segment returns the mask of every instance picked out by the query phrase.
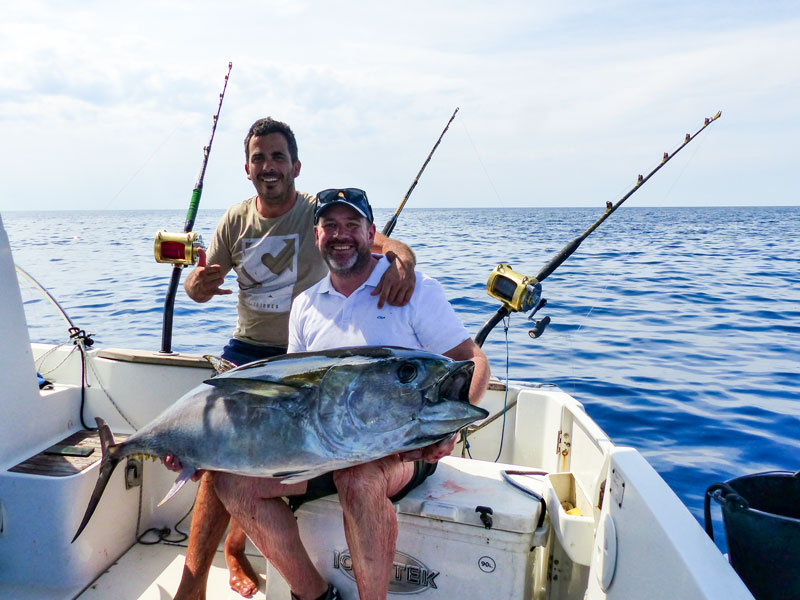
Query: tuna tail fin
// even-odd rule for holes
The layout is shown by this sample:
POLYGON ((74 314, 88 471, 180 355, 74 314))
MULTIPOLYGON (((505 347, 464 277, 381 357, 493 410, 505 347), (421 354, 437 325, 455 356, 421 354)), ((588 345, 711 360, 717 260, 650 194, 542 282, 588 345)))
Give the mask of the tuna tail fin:
POLYGON ((96 420, 98 427, 101 445, 102 457, 100 467, 99 477, 92 494, 82 521, 72 541, 73 542, 79 537, 91 518, 95 510, 116 466, 122 460, 116 457, 114 452, 109 451, 115 447, 113 435, 110 429, 103 419, 97 417, 96 420))

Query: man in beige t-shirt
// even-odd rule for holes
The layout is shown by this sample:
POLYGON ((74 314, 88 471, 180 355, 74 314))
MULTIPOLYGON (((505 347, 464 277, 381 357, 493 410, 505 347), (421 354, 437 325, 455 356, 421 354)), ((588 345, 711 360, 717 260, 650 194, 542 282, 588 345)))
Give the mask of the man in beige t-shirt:
MULTIPOLYGON (((225 276, 232 269, 236 272, 239 289, 237 327, 221 356, 237 365, 285 353, 288 341, 288 320, 292 300, 327 275, 327 269, 316 248, 313 234, 315 197, 296 191, 294 181, 301 169, 294 133, 285 123, 268 118, 254 122, 245 138, 246 172, 256 191, 255 196, 230 208, 218 225, 207 254, 201 250, 198 265, 187 277, 184 286, 188 296, 198 302, 207 302, 216 295, 232 294, 232 290, 222 288, 225 276)), ((207 577, 214 554, 228 524, 229 516, 214 492, 212 473, 205 473, 201 479, 193 516, 183 576, 174 600, 204 599, 207 577)), ((398 306, 406 304, 413 295, 415 258, 413 252, 404 244, 377 234, 372 250, 387 256, 393 262, 374 292, 379 307, 386 302, 398 306)), ((244 553, 245 535, 234 521, 225 544, 226 561, 229 567, 231 587, 246 598, 257 592, 257 578, 244 553)), ((167 457, 166 466, 175 468, 174 457, 167 457)))

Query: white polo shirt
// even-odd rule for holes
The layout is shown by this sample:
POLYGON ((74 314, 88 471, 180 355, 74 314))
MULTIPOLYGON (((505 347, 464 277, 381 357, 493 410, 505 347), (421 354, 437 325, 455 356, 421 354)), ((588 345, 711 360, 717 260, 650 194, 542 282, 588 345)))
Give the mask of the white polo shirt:
POLYGON ((419 349, 441 354, 455 347, 470 336, 446 298, 440 284, 435 280, 415 270, 416 284, 410 303, 401 307, 386 304, 380 310, 377 306, 378 296, 371 295, 390 263, 383 255, 375 255, 380 259, 366 282, 347 298, 333 288, 329 275, 297 297, 293 302, 290 314, 288 352, 313 351, 352 346, 387 345, 419 349))

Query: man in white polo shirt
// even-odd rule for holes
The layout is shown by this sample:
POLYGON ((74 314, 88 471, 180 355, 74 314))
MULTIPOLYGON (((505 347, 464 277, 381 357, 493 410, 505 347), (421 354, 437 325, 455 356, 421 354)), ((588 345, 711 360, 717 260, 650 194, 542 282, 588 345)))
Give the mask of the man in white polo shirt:
MULTIPOLYGON (((416 272, 417 285, 407 306, 376 309, 372 292, 390 263, 385 256, 371 254, 370 249, 375 233, 372 212, 364 191, 353 188, 320 191, 315 212, 315 241, 330 271, 328 276, 296 298, 291 309, 288 352, 313 351, 359 345, 390 345, 421 349, 441 354, 457 360, 472 360, 475 365, 469 396, 475 405, 484 393, 489 379, 489 364, 479 347, 472 341, 436 281, 416 272)), ((233 516, 238 517, 250 538, 288 582, 294 598, 306 600, 339 598, 337 591, 322 578, 302 545, 292 511, 303 502, 338 492, 343 511, 345 531, 361 600, 386 600, 397 535, 397 517, 392 505, 432 473, 438 460, 452 452, 456 437, 428 447, 330 473, 306 482, 284 485, 273 481, 219 473, 215 481, 218 495, 233 516), (289 497, 289 507, 282 499, 289 497)))
MULTIPOLYGON (((331 191, 325 190, 318 202, 315 229, 317 245, 331 273, 296 298, 290 316, 288 352, 313 351, 337 347, 371 345, 388 345, 424 349, 441 355, 471 338, 446 298, 439 282, 416 272, 419 282, 409 303, 404 306, 388 306, 378 309, 375 302, 369 303, 371 295, 390 263, 386 256, 370 254, 368 243, 375 229, 366 199, 363 210, 370 216, 362 216, 357 205, 352 205, 337 196, 337 201, 322 202, 331 191)), ((333 189, 340 196, 356 194, 352 188, 341 191, 333 189)))

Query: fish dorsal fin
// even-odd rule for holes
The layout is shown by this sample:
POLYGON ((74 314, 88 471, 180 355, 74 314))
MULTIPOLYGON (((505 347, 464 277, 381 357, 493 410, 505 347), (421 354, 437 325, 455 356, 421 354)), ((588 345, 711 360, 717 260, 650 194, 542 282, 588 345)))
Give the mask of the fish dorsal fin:
POLYGON ((172 498, 191 478, 194 474, 196 470, 190 467, 184 467, 180 473, 172 487, 162 500, 159 502, 158 507, 160 507, 172 498))

